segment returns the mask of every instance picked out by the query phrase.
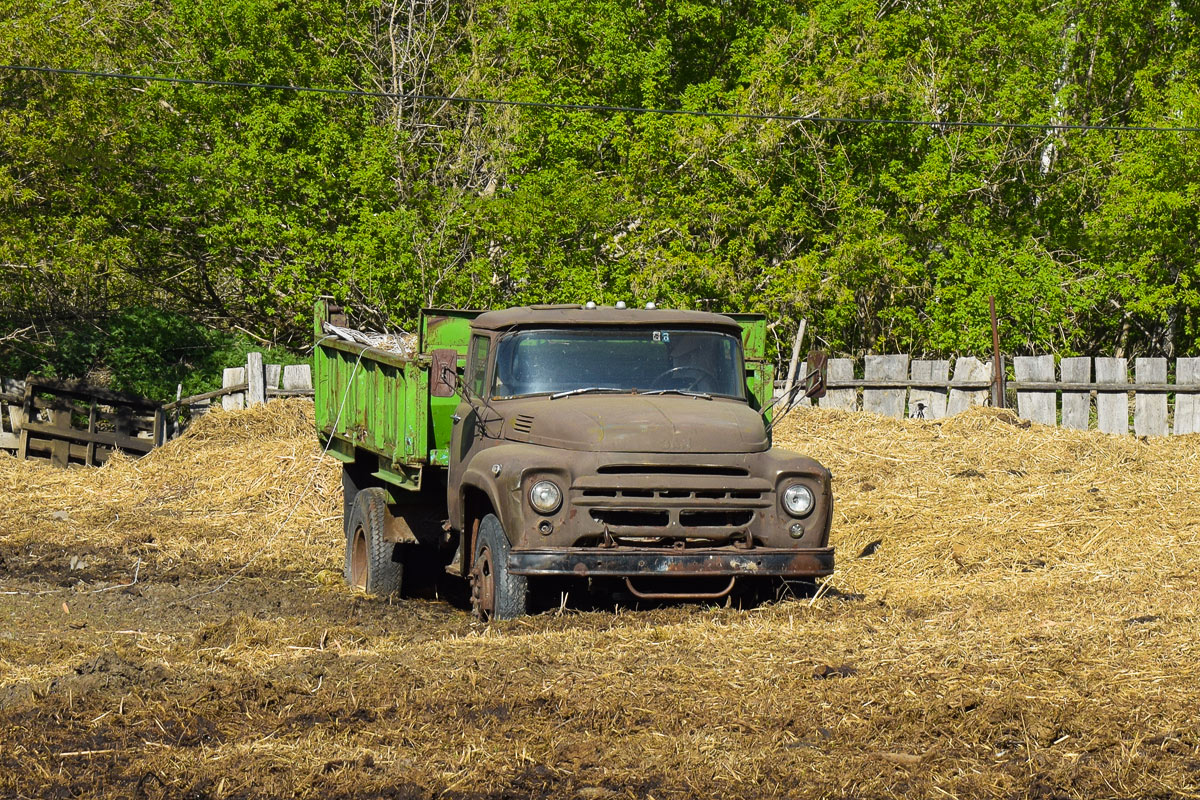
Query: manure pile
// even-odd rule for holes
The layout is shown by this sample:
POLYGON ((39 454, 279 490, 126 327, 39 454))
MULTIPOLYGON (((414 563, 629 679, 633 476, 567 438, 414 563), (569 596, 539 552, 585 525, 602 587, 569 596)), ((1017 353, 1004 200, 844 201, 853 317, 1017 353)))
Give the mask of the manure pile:
POLYGON ((484 627, 442 599, 373 601, 342 587, 338 466, 316 450, 309 402, 283 400, 254 410, 206 416, 184 437, 138 461, 116 457, 99 470, 62 470, 0 457, 0 796, 417 798, 976 797, 1174 797, 1200 794, 1200 552, 1200 435, 1147 441, 1023 425, 1009 413, 979 409, 935 423, 811 409, 796 411, 778 430, 779 443, 818 457, 835 473, 837 571, 815 598, 789 599, 748 610, 687 605, 651 611, 563 612, 484 627))

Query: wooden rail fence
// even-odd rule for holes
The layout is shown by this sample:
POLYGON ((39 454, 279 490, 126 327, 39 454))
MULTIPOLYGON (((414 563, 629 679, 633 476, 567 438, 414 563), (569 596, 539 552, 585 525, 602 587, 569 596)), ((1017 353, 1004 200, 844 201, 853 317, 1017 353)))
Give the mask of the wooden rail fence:
MULTIPOLYGON (((1175 361, 1174 382, 1168 382, 1168 359, 1152 357, 1134 359, 1131 382, 1128 358, 1092 357, 1062 358, 1057 379, 1054 356, 1048 355, 1014 357, 1012 380, 1005 379, 1006 397, 1015 395, 1017 416, 1045 425, 1125 435, 1131 431, 1139 436, 1200 433, 1200 358, 1180 358, 1175 361)), ((867 355, 863 361, 862 378, 856 378, 855 360, 836 357, 828 361, 828 392, 817 404, 821 407, 868 411, 888 416, 934 419, 958 413, 969 406, 989 404, 992 385, 992 364, 965 356, 952 361, 911 359, 907 354, 867 355)), ((810 401, 802 399, 796 405, 810 405, 810 401)), ((805 374, 805 363, 798 374, 805 374)))
POLYGON ((148 399, 76 383, 37 378, 22 380, 0 379, 0 447, 23 459, 42 456, 58 466, 77 464, 96 466, 105 462, 114 449, 138 456, 180 434, 190 419, 208 411, 212 402, 220 397, 224 409, 237 409, 266 402, 272 397, 313 395, 310 365, 264 365, 261 353, 250 353, 246 366, 224 370, 222 389, 160 405, 148 399))
POLYGON ((0 434, 0 445, 13 450, 17 458, 44 457, 60 468, 70 464, 101 465, 117 449, 136 455, 144 454, 163 441, 166 429, 164 414, 157 404, 143 398, 76 383, 40 378, 30 378, 24 381, 21 394, 5 392, 4 399, 13 430, 0 434))

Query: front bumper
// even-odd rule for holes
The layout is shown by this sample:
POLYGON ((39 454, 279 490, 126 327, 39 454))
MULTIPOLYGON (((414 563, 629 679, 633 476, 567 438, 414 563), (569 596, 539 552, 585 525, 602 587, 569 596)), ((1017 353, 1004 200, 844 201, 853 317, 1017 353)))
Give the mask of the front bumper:
POLYGON ((511 551, 508 560, 508 571, 513 574, 529 576, 608 577, 734 577, 739 576, 756 577, 812 578, 832 574, 834 566, 834 552, 832 547, 804 549, 778 549, 758 548, 743 550, 712 551, 613 547, 609 548, 536 550, 511 551))

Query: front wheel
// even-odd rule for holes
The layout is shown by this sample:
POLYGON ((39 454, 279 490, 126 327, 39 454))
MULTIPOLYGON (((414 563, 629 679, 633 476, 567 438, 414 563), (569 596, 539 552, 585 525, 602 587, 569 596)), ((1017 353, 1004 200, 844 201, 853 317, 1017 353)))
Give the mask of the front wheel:
POLYGON ((399 550, 396 544, 385 540, 385 519, 388 497, 386 490, 378 486, 359 490, 354 498, 346 526, 345 578, 350 586, 372 595, 385 596, 400 592, 403 574, 403 564, 396 560, 399 550))
POLYGON ((500 619, 511 619, 528 614, 528 582, 526 577, 508 573, 507 562, 510 547, 505 533, 497 517, 489 513, 480 523, 476 540, 473 565, 471 570, 472 604, 475 613, 481 620, 500 619))

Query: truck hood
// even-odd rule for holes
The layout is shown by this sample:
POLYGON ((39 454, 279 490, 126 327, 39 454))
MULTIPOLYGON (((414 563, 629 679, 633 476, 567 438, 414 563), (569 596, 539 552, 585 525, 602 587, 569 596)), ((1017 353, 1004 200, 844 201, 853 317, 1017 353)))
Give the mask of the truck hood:
POLYGON ((504 437, 509 440, 573 450, 651 453, 745 453, 765 451, 769 446, 763 422, 759 414, 743 402, 716 398, 710 400, 676 395, 649 396, 600 394, 563 397, 555 400, 544 397, 508 400, 501 411, 505 418, 504 437))

